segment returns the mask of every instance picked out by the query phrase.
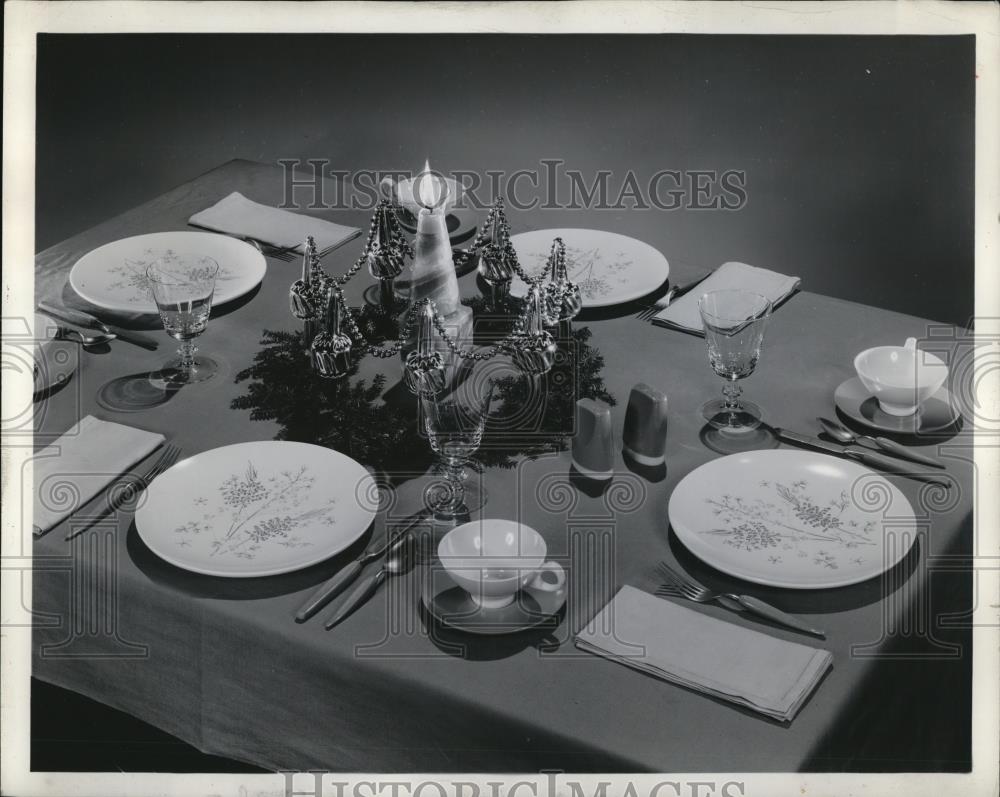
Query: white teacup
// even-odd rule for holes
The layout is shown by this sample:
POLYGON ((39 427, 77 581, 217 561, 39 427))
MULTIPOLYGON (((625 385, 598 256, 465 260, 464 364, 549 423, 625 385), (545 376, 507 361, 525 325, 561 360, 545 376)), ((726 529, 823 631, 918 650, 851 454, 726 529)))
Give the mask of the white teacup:
POLYGON ((861 382, 877 399, 882 410, 892 416, 906 416, 914 414, 921 404, 937 392, 948 378, 948 368, 942 360, 931 353, 920 351, 916 348, 916 338, 908 338, 904 346, 882 346, 868 349, 855 356, 854 365, 861 382))
POLYGON ((449 576, 462 588, 468 591, 474 602, 485 608, 499 608, 511 604, 517 592, 526 586, 551 591, 561 589, 565 582, 565 572, 557 563, 545 561, 547 549, 544 540, 538 532, 528 526, 510 520, 496 519, 482 519, 460 525, 447 533, 441 540, 438 547, 438 555, 449 576))

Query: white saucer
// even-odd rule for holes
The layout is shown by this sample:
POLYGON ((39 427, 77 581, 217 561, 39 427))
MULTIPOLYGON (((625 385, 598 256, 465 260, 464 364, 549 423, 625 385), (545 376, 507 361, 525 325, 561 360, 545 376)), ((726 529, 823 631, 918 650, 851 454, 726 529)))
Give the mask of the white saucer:
POLYGON ((856 375, 840 384, 835 391, 834 400, 836 407, 847 417, 865 426, 891 433, 913 435, 924 435, 951 427, 961 416, 954 408, 952 397, 947 388, 943 387, 922 405, 915 414, 908 416, 894 416, 884 412, 880 407, 877 400, 864 386, 856 375))
POLYGON ((478 635, 501 635, 537 628, 555 629, 559 624, 559 614, 566 602, 566 584, 556 590, 550 590, 526 587, 517 594, 513 603, 501 608, 487 609, 475 603, 468 592, 456 585, 447 572, 438 563, 437 567, 429 567, 422 589, 422 601, 429 614, 447 627, 478 635))

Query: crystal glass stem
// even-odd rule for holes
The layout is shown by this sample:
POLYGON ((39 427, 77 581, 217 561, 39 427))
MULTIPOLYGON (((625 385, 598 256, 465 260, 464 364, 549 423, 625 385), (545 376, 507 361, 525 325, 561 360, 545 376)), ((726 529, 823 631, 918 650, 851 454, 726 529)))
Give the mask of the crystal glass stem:
POLYGON ((742 389, 737 381, 725 381, 723 388, 723 392, 725 404, 725 409, 729 411, 736 411, 741 408, 739 400, 742 393, 742 389))
POLYGON ((465 461, 461 460, 446 460, 444 464, 445 477, 449 485, 450 495, 450 505, 454 507, 462 504, 465 496, 465 488, 463 483, 467 477, 465 469, 465 461))
POLYGON ((190 373, 194 366, 194 355, 197 350, 193 338, 180 341, 180 346, 177 351, 180 359, 179 366, 182 371, 186 374, 190 373))

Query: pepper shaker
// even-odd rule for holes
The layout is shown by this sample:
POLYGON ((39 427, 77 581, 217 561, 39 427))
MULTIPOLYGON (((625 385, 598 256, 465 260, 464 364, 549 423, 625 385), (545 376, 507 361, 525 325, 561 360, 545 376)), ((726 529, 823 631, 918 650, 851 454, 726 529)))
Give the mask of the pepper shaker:
POLYGON ((666 395, 644 383, 638 383, 632 388, 626 412, 623 433, 623 450, 640 465, 655 466, 662 464, 665 459, 668 400, 666 395))
POLYGON ((572 463, 582 475, 593 479, 606 480, 614 476, 611 417, 610 405, 598 400, 584 398, 576 402, 576 431, 572 446, 572 463))

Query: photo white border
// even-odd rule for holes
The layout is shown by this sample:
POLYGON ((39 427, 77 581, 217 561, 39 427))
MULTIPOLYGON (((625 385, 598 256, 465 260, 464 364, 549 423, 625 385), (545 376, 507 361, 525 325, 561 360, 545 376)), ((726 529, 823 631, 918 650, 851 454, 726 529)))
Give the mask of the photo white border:
MULTIPOLYGON (((1000 15, 997 4, 930 0, 851 2, 611 2, 588 0, 560 3, 505 3, 227 2, 180 3, 161 0, 48 2, 12 0, 4 5, 3 272, 3 315, 32 316, 34 271, 35 35, 40 32, 231 32, 574 33, 976 34, 976 318, 1000 319, 998 236, 1000 177, 998 102, 1000 93, 1000 15)), ((935 774, 883 775, 714 773, 716 781, 739 780, 745 784, 744 797, 858 794, 887 795, 997 794, 997 777, 1000 609, 997 558, 981 569, 974 621, 973 773, 966 775, 935 774)), ((2 792, 19 796, 89 794, 97 795, 184 794, 247 795, 284 793, 284 776, 51 773, 29 773, 29 718, 30 628, 2 628, 2 792)), ((1000 507, 997 491, 978 491, 978 536, 997 553, 1000 507)), ((23 582, 4 569, 1 622, 31 599, 30 574, 23 582)), ((10 557, 32 548, 30 528, 18 528, 14 511, 3 514, 3 556, 10 557)), ((30 450, 4 448, 2 500, 21 495, 17 475, 30 450)), ((1000 448, 976 443, 975 459, 981 484, 1000 484, 1000 448)), ((3 408, 24 407, 31 394, 30 378, 3 375, 3 408)), ((574 777, 583 784, 631 779, 640 795, 663 776, 574 777)), ((1000 373, 985 374, 980 400, 1000 406, 1000 373)), ((671 781, 706 781, 709 775, 670 773, 671 781)), ((487 780, 443 775, 441 782, 487 780)), ((517 778, 546 785, 545 776, 517 778)), ((345 775, 337 779, 373 779, 372 775, 345 775)), ((979 333, 1000 333, 998 329, 978 328, 979 333)), ((423 774, 412 777, 426 782, 434 776, 423 774)))

